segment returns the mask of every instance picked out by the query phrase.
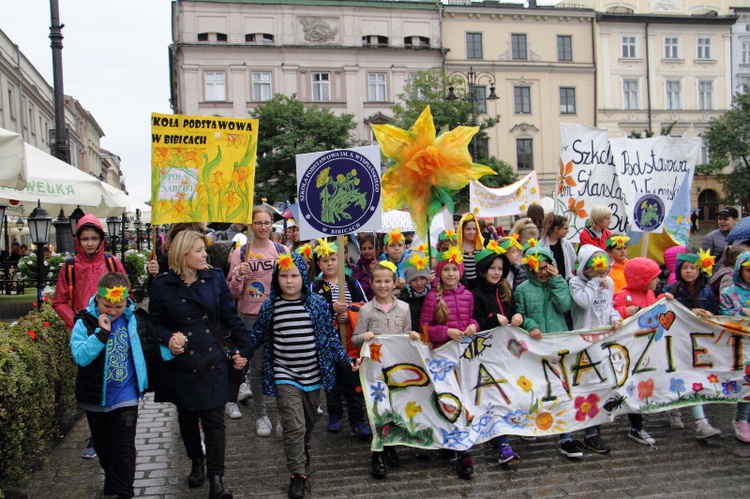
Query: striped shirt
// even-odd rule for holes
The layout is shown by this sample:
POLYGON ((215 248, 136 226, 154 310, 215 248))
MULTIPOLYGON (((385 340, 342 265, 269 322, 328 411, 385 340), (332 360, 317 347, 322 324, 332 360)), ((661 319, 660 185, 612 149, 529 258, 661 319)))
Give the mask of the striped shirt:
POLYGON ((319 389, 322 385, 322 376, 317 356, 316 344, 313 323, 301 300, 286 300, 282 298, 277 298, 274 305, 273 334, 273 367, 276 384, 289 384, 297 387, 304 391, 313 391, 319 389))
POLYGON ((467 253, 469 252, 463 251, 463 263, 465 272, 465 276, 468 281, 475 280, 477 277, 476 271, 475 252, 467 253))
MULTIPOLYGON (((339 285, 338 283, 334 285, 326 281, 331 289, 331 293, 333 302, 338 301, 339 293, 339 285)), ((351 292, 345 282, 345 301, 347 304, 352 302, 351 292)))

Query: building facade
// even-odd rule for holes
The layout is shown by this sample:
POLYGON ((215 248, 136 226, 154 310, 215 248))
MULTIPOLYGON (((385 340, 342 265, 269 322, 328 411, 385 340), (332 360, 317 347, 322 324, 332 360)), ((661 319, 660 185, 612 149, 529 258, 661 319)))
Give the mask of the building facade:
POLYGON ((750 82, 750 5, 743 7, 734 6, 732 10, 738 21, 732 26, 732 88, 735 93, 740 90, 742 85, 750 82))

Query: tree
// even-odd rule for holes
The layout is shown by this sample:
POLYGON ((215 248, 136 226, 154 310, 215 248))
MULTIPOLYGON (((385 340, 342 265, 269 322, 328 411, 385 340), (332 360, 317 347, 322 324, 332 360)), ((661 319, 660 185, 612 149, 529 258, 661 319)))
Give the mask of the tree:
POLYGON ((273 98, 254 109, 251 113, 251 117, 259 119, 258 147, 255 180, 255 200, 265 198, 275 201, 281 201, 292 198, 296 193, 296 155, 327 150, 348 148, 357 145, 351 134, 356 125, 351 114, 335 115, 330 109, 313 106, 307 107, 293 95, 291 97, 276 93, 273 98))
POLYGON ((711 163, 703 171, 716 173, 717 179, 723 186, 726 195, 725 202, 734 204, 737 199, 745 210, 750 209, 750 84, 746 83, 735 96, 731 109, 719 118, 711 120, 709 130, 706 136, 711 154, 711 163), (731 172, 727 174, 718 173, 730 164, 733 168, 731 172))
MULTIPOLYGON (((435 126, 438 133, 446 129, 451 130, 460 125, 472 126, 471 104, 465 97, 466 90, 457 79, 453 82, 458 99, 446 100, 447 88, 452 82, 443 70, 437 70, 419 71, 414 79, 406 84, 403 93, 398 96, 404 103, 397 103, 392 108, 394 119, 390 124, 403 129, 409 129, 414 123, 427 105, 430 105, 435 126)), ((500 115, 485 117, 477 117, 477 125, 480 129, 473 139, 478 141, 478 154, 475 162, 488 166, 497 172, 497 176, 488 175, 478 179, 483 185, 494 188, 505 186, 517 181, 517 175, 511 165, 488 154, 484 145, 489 138, 486 131, 500 122, 500 115)), ((469 202, 469 185, 458 192, 454 198, 456 205, 469 202)), ((472 143, 469 147, 471 152, 472 143)))

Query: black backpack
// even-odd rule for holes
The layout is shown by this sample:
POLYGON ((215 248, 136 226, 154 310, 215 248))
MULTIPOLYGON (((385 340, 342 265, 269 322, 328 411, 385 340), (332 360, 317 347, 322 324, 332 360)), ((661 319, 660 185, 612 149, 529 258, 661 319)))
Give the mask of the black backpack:
MULTIPOLYGON (((75 278, 75 257, 66 259, 63 270, 64 274, 65 273, 68 285, 69 305, 73 307, 74 300, 75 278)), ((110 272, 116 272, 117 270, 115 262, 115 258, 112 254, 105 252, 104 255, 106 265, 110 272)))

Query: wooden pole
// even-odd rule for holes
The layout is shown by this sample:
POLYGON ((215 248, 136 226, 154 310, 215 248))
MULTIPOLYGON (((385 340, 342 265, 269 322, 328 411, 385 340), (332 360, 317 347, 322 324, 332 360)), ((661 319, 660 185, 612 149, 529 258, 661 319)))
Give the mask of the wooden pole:
POLYGON ((641 242, 641 247, 640 256, 642 257, 646 257, 647 255, 648 246, 649 242, 649 232, 644 232, 642 233, 641 242))
POLYGON ((152 224, 151 229, 151 236, 152 244, 151 253, 149 259, 149 261, 157 259, 156 250, 156 226, 152 224))
MULTIPOLYGON (((346 290, 345 267, 345 235, 337 235, 338 272, 339 292, 337 301, 340 303, 346 303, 346 290)), ((347 323, 343 323, 339 322, 339 331, 344 348, 346 348, 347 340, 346 336, 347 330, 347 323)))

